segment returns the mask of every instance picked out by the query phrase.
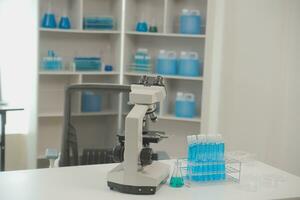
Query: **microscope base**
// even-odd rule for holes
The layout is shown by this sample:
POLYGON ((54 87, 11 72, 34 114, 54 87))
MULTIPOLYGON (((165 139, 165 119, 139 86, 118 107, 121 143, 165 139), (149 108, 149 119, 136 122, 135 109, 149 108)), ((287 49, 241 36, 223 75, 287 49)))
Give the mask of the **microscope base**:
POLYGON ((135 174, 130 176, 135 178, 131 179, 126 179, 126 173, 123 168, 122 164, 120 164, 108 174, 108 183, 107 181, 108 186, 111 190, 115 190, 121 192, 121 193, 136 194, 146 195, 155 194, 162 184, 166 183, 168 179, 169 175, 169 166, 165 164, 158 162, 154 162, 154 163, 146 167, 141 171, 136 172, 135 174))
POLYGON ((148 195, 155 194, 158 189, 158 187, 146 186, 134 186, 118 184, 119 183, 108 182, 108 186, 111 190, 115 190, 121 192, 121 193, 134 194, 148 195))

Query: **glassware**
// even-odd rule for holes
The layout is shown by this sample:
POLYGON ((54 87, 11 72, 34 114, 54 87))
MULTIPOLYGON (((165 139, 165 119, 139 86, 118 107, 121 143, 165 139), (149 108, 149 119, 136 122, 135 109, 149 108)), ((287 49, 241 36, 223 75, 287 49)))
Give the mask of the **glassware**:
POLYGON ((48 9, 44 14, 42 20, 42 24, 41 24, 43 28, 55 28, 57 27, 56 18, 54 12, 52 10, 52 6, 51 2, 49 2, 48 9))
POLYGON ((157 27, 155 19, 153 19, 151 25, 149 27, 149 32, 156 33, 158 32, 158 27, 157 27))
POLYGON ((184 180, 182 175, 181 166, 181 161, 177 160, 175 163, 175 164, 172 176, 171 175, 170 184, 168 184, 172 187, 177 188, 183 187, 184 185, 184 180))
POLYGON ((57 26, 56 22, 55 15, 54 13, 48 11, 48 12, 45 13, 42 20, 42 27, 45 28, 56 28, 57 26))
POLYGON ((59 23, 59 28, 62 29, 71 29, 71 24, 70 20, 68 16, 62 16, 59 23))

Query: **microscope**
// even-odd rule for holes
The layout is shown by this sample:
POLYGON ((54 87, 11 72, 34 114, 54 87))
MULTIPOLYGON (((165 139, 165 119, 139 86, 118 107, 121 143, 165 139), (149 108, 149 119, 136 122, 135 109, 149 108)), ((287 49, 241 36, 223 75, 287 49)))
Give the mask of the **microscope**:
POLYGON ((155 113, 156 109, 156 104, 165 99, 166 95, 166 90, 163 82, 163 78, 159 76, 155 78, 151 83, 148 76, 144 76, 140 79, 139 83, 131 85, 131 91, 129 94, 129 103, 134 105, 132 109, 126 117, 125 122, 125 136, 118 136, 120 144, 119 144, 114 148, 113 153, 114 160, 121 163, 109 172, 107 178, 107 183, 109 188, 123 193, 136 194, 155 194, 159 187, 166 182, 169 176, 169 165, 153 160, 157 160, 157 156, 150 147, 150 143, 157 143, 165 137, 164 132, 152 131, 147 130, 149 121, 156 121, 157 117, 155 113))

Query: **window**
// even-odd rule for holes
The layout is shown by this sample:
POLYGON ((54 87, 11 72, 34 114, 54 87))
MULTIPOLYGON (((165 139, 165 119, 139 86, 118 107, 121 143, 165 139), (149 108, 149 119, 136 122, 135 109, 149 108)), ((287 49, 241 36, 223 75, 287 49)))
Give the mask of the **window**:
POLYGON ((35 89, 37 64, 37 41, 38 37, 37 26, 37 10, 35 1, 5 0, 0 0, 0 22, 1 26, 0 37, 0 64, 2 76, 2 93, 3 99, 12 105, 19 105, 25 108, 25 111, 9 112, 7 116, 7 120, 6 133, 27 133, 29 129, 30 119, 30 115, 34 110, 36 95, 35 89))

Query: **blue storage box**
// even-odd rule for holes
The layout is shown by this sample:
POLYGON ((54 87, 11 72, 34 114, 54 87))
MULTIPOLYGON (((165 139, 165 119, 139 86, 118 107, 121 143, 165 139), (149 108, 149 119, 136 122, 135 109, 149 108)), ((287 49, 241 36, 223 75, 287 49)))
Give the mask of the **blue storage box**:
POLYGON ((83 29, 90 30, 113 30, 114 26, 114 21, 112 17, 84 17, 83 22, 83 29))
POLYGON ((166 53, 163 51, 162 50, 156 61, 156 72, 157 74, 166 75, 176 75, 177 73, 177 64, 176 53, 174 52, 170 52, 166 53))
POLYGON ((178 75, 185 76, 202 76, 203 72, 202 65, 199 59, 185 58, 180 58, 178 61, 178 75))
POLYGON ((151 66, 152 68, 151 61, 151 56, 149 54, 148 49, 140 49, 142 48, 138 49, 133 57, 133 64, 129 67, 131 67, 131 70, 138 72, 150 72, 152 71, 151 66))
POLYGON ((183 10, 183 12, 180 17, 179 22, 179 32, 183 34, 201 34, 202 18, 199 11, 195 11, 183 10))
POLYGON ((78 71, 100 71, 101 69, 101 59, 98 57, 76 57, 74 58, 74 62, 75 70, 78 71))
POLYGON ((82 93, 81 111, 84 112, 99 112, 103 109, 101 107, 102 101, 102 99, 100 95, 93 94, 95 93, 90 91, 86 91, 82 93))
POLYGON ((62 60, 62 58, 57 56, 55 52, 52 50, 48 50, 48 56, 42 58, 42 69, 44 70, 51 71, 55 71, 62 70, 63 65, 62 60))
POLYGON ((46 58, 43 58, 42 64, 42 68, 43 70, 52 71, 57 71, 62 70, 62 63, 61 59, 48 57, 44 57, 46 58))
POLYGON ((175 113, 176 117, 193 118, 196 116, 196 103, 195 101, 181 100, 176 100, 175 107, 175 113))

